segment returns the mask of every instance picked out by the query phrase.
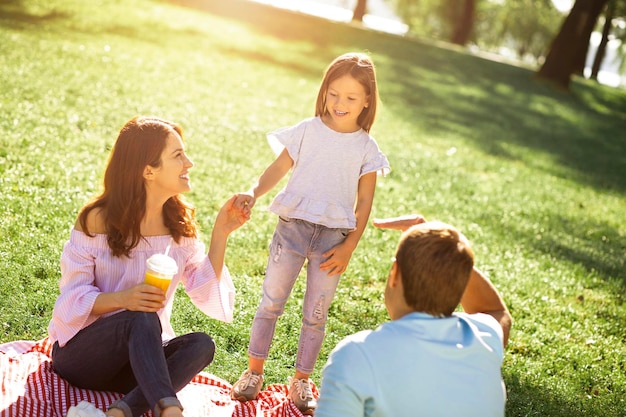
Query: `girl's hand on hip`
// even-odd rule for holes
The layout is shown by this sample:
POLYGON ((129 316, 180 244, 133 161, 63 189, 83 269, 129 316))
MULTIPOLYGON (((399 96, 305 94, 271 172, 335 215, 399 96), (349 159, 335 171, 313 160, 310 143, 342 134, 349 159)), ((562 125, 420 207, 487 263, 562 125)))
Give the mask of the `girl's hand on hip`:
POLYGON ((346 271, 353 251, 343 244, 339 244, 323 254, 323 256, 327 259, 319 265, 322 271, 328 271, 328 275, 341 274, 346 271))

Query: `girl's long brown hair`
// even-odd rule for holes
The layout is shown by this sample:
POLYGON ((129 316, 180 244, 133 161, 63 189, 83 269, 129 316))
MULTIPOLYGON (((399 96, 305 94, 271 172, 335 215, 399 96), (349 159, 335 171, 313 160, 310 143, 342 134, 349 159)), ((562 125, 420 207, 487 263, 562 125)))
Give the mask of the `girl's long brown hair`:
POLYGON ((364 87, 366 94, 369 98, 369 106, 363 109, 357 120, 358 125, 364 130, 369 133, 375 119, 378 101, 378 93, 375 68, 373 63, 370 57, 363 53, 351 52, 342 55, 334 59, 325 71, 316 102, 315 116, 322 116, 327 113, 326 104, 326 97, 329 85, 333 81, 346 75, 350 75, 360 83, 364 87))
MULTIPOLYGON (((154 117, 137 116, 130 120, 122 127, 110 155, 104 178, 104 191, 90 203, 84 207, 79 215, 79 221, 83 231, 91 237, 87 224, 87 217, 92 210, 98 208, 102 212, 108 244, 114 256, 129 255, 142 238, 140 231, 140 224, 146 210, 146 190, 143 173, 146 166, 159 167, 161 163, 161 154, 165 148, 167 137, 174 132, 183 138, 181 127, 174 123, 154 117)), ((164 223, 177 243, 181 237, 197 237, 197 226, 195 220, 195 209, 185 201, 181 195, 176 195, 167 200, 163 207, 164 223)))

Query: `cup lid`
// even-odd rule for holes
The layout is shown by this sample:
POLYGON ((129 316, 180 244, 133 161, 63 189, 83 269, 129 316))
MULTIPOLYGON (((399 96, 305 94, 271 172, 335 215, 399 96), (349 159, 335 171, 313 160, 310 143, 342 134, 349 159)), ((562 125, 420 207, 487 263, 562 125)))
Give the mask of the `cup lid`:
POLYGON ((162 274, 169 275, 175 275, 178 271, 178 266, 174 259, 164 254, 157 253, 148 258, 146 262, 147 267, 151 270, 162 274))

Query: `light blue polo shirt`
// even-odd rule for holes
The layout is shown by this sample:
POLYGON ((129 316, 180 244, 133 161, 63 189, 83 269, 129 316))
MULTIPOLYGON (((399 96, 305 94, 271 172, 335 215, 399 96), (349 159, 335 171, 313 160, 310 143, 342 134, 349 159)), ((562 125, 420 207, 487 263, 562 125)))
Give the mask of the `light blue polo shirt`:
POLYGON ((440 318, 421 313, 413 313, 394 321, 387 322, 373 331, 363 331, 347 337, 333 350, 324 368, 316 417, 358 416, 387 417, 504 417, 506 393, 501 374, 503 355, 503 337, 501 327, 493 317, 485 314, 475 314, 455 313, 452 317, 440 318))

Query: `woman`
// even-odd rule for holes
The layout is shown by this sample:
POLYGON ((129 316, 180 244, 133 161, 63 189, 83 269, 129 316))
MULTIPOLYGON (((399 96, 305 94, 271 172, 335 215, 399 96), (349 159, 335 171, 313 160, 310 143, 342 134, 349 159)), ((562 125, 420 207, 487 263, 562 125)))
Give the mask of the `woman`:
MULTIPOLYGON (((113 417, 139 416, 151 408, 157 417, 182 417, 182 406, 175 394, 212 361, 215 349, 214 341, 207 335, 199 332, 175 337, 170 320, 176 286, 181 281, 194 304, 207 315, 228 322, 232 320, 234 287, 224 260, 228 235, 248 220, 249 215, 234 207, 235 194, 220 210, 215 220, 208 253, 198 238, 194 209, 180 195, 190 190, 189 171, 194 165, 185 153, 181 128, 172 122, 152 117, 135 117, 126 123, 119 134, 106 168, 103 193, 82 209, 61 256, 60 295, 56 302, 48 330, 53 345, 52 366, 56 373, 80 388, 121 392, 126 395, 109 406, 106 415, 113 417), (144 283, 146 261, 152 254, 166 252, 176 261, 178 271, 167 291, 144 283)), ((101 411, 88 404, 81 404, 67 415, 104 415, 101 411)))

